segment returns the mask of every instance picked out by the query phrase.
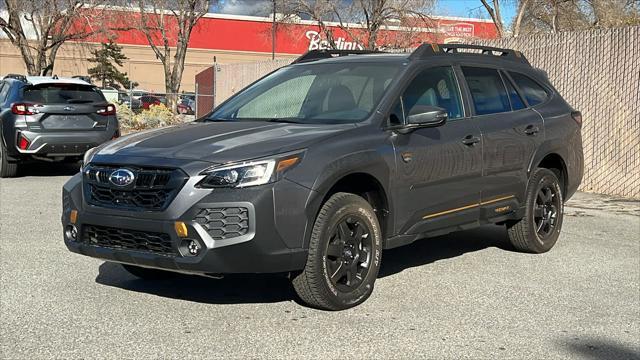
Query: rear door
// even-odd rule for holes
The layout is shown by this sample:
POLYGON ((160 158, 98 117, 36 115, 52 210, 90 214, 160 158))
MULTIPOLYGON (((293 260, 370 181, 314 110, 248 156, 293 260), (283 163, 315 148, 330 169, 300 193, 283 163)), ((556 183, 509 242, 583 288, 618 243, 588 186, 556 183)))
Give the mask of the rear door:
POLYGON ((105 130, 111 116, 105 111, 107 103, 101 92, 96 88, 90 85, 55 83, 28 85, 23 89, 23 98, 25 103, 31 104, 30 107, 34 110, 35 114, 27 116, 27 123, 31 130, 60 131, 79 130, 105 130))
POLYGON ((528 178, 527 174, 528 166, 543 138, 543 123, 540 115, 527 106, 506 75, 496 68, 463 65, 462 70, 471 98, 475 119, 483 135, 483 182, 481 198, 482 212, 481 217, 486 219, 499 216, 514 210, 518 203, 523 203, 528 178))

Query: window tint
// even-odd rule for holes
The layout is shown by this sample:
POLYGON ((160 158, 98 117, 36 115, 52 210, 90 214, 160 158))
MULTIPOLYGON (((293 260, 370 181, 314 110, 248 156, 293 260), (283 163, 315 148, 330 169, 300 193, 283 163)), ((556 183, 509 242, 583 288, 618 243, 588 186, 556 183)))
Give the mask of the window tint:
POLYGON ((10 88, 10 85, 7 83, 2 82, 1 84, 0 82, 0 104, 5 102, 7 96, 10 88))
POLYGON ((43 104, 78 103, 91 102, 104 102, 105 98, 99 90, 92 86, 72 84, 42 84, 44 85, 31 86, 24 88, 24 100, 28 102, 33 102, 43 104))
POLYGON ((473 99, 476 114, 481 115, 505 112, 511 111, 511 109, 507 94, 502 80, 497 70, 485 68, 467 67, 462 68, 473 99))
POLYGON ((521 97, 518 93, 509 79, 502 72, 504 82, 507 88, 507 90, 511 104, 512 110, 518 110, 522 109, 526 107, 521 97))
POLYGON ((435 106, 443 108, 448 112, 449 119, 461 118, 463 114, 458 86, 452 67, 439 67, 437 68, 432 68, 422 71, 410 84, 403 94, 404 112, 405 118, 409 114, 414 106, 435 106))
POLYGON ((545 101, 548 95, 544 88, 530 78, 524 75, 518 73, 510 72, 511 77, 513 78, 517 86, 519 87, 530 106, 536 105, 545 101))

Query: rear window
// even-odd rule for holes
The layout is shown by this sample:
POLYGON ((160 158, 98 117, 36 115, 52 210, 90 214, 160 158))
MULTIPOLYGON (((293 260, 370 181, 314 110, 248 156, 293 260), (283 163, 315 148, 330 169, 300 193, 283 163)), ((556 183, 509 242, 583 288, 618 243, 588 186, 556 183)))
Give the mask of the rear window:
POLYGON ((25 87, 23 91, 23 97, 26 102, 45 104, 87 103, 92 102, 105 102, 106 100, 100 91, 96 87, 76 84, 41 84, 43 85, 29 86, 25 87))
POLYGON ((530 106, 534 106, 545 101, 549 95, 544 88, 536 82, 530 78, 524 75, 514 72, 510 72, 510 74, 513 79, 518 87, 519 87, 530 106))

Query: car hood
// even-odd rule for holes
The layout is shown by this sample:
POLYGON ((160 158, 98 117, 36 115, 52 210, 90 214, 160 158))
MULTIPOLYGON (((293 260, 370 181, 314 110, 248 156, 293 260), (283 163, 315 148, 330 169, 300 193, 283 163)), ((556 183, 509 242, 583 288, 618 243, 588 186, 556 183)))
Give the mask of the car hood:
POLYGON ((214 163, 222 163, 252 159, 304 148, 312 143, 334 135, 339 132, 354 128, 354 124, 329 125, 325 124, 298 124, 245 121, 228 121, 226 122, 193 122, 171 127, 140 132, 123 137, 106 144, 94 155, 94 159, 102 161, 114 160, 113 157, 148 157, 174 159, 199 160, 214 163))

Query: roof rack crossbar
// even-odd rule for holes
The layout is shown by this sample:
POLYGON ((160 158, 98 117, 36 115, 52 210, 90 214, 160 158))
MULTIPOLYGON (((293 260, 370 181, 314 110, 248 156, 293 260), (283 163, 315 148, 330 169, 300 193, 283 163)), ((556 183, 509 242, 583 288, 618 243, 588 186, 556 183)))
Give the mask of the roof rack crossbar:
POLYGON ((326 49, 324 50, 311 50, 302 55, 292 62, 292 64, 314 61, 318 60, 344 56, 369 54, 382 53, 381 51, 373 50, 340 50, 326 49))
POLYGON ((25 75, 11 73, 4 76, 3 79, 8 79, 10 78, 18 80, 25 82, 27 81, 27 79, 25 75))
POLYGON ((423 43, 410 55, 409 59, 412 60, 426 59, 430 57, 445 54, 461 54, 460 49, 480 50, 480 54, 464 52, 464 54, 487 56, 499 56, 511 60, 528 64, 529 63, 522 53, 516 50, 484 46, 477 45, 457 44, 435 44, 423 43), (496 53, 499 55, 494 55, 496 53))

